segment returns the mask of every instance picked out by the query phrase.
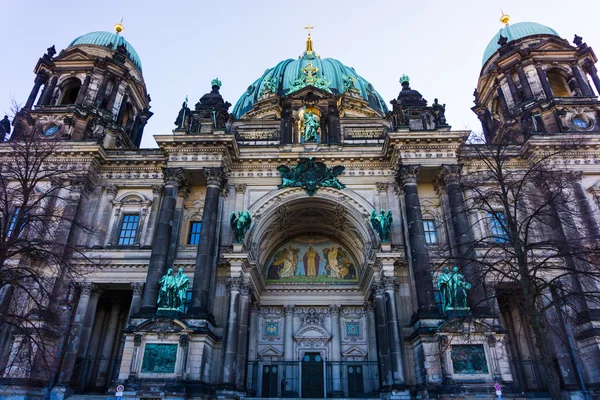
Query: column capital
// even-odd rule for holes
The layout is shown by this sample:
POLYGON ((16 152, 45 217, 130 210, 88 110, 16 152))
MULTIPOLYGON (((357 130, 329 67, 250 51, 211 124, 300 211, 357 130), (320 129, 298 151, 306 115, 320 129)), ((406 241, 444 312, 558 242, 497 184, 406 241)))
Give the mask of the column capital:
POLYGON ((242 296, 251 296, 252 292, 253 289, 251 284, 249 283, 243 282, 241 286, 240 287, 240 292, 242 296))
POLYGON ((372 301, 365 301, 362 307, 365 312, 373 312, 374 310, 374 306, 372 301))
POLYGON ((107 185, 109 186, 104 186, 104 189, 107 194, 107 195, 115 197, 117 194, 119 189, 118 188, 116 185, 107 185))
POLYGON ((162 167, 163 178, 166 186, 168 185, 177 187, 178 188, 183 185, 185 185, 186 180, 185 175, 182 168, 170 168, 162 167))
POLYGON ((92 283, 88 282, 84 282, 80 284, 81 295, 91 296, 93 292, 97 291, 97 286, 92 283))
POLYGON ((137 334, 135 335, 134 336, 134 346, 140 346, 142 342, 142 336, 141 334, 137 334))
POLYGON ((187 334, 183 334, 179 336, 179 345, 184 348, 188 346, 189 342, 189 337, 187 334))
POLYGON ((329 304, 329 310, 331 314, 332 315, 339 316, 340 314, 341 308, 339 305, 335 304, 331 304, 330 306, 329 304))
POLYGON ((253 301, 251 305, 251 312, 258 313, 260 313, 262 309, 262 304, 258 301, 253 301))
POLYGON ((236 184, 237 185, 234 185, 236 195, 237 194, 246 194, 247 184, 236 184))
POLYGON ((290 304, 283 306, 284 315, 286 316, 289 315, 293 315, 295 311, 295 306, 290 304))
POLYGON ((420 165, 400 165, 397 170, 396 174, 396 178, 397 182, 401 185, 412 184, 416 184, 418 180, 418 176, 420 169, 420 165))
POLYGON ((376 182, 376 186, 377 192, 387 192, 389 185, 387 182, 376 182))
POLYGON ((458 164, 454 164, 450 165, 443 165, 438 177, 440 182, 444 185, 448 185, 452 183, 460 183, 460 178, 462 169, 462 165, 458 164))
POLYGON ((141 295, 143 291, 143 288, 145 283, 143 282, 131 282, 131 286, 133 290, 133 295, 141 295))
POLYGON ((239 275, 241 276, 230 278, 227 280, 226 287, 231 291, 240 291, 245 284, 244 281, 243 276, 239 275))
POLYGON ((211 168, 204 168, 204 172, 207 182, 207 186, 216 186, 221 189, 227 181, 226 173, 225 175, 223 167, 213 167, 211 168))
POLYGON ((157 197, 158 196, 162 194, 164 190, 164 187, 161 185, 154 185, 151 187, 152 189, 153 196, 157 197))

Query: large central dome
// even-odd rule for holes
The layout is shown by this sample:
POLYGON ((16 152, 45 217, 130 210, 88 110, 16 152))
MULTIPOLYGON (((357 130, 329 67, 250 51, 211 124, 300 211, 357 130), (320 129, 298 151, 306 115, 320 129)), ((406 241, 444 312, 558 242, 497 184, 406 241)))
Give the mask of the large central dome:
POLYGON ((330 58, 322 59, 312 51, 312 42, 309 36, 307 43, 307 49, 302 56, 297 59, 287 59, 280 62, 274 67, 266 70, 262 76, 252 83, 234 106, 233 113, 235 117, 239 118, 252 109, 253 105, 269 90, 280 96, 288 95, 294 91, 295 83, 306 79, 307 71, 315 71, 314 76, 316 80, 327 85, 330 92, 334 94, 343 94, 347 89, 346 85, 349 78, 353 78, 354 87, 360 92, 360 96, 368 102, 370 107, 380 114, 385 114, 388 110, 382 98, 368 81, 356 73, 354 69, 343 64, 338 60, 330 58))

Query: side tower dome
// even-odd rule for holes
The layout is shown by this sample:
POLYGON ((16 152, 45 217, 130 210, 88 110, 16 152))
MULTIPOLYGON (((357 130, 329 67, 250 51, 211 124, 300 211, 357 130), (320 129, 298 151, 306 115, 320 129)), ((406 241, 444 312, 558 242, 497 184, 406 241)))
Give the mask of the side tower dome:
POLYGON ((476 105, 472 108, 482 123, 483 131, 487 141, 501 141, 508 136, 520 141, 534 133, 599 132, 600 104, 590 84, 590 79, 600 92, 600 83, 595 66, 597 59, 592 49, 576 35, 572 45, 553 29, 537 23, 525 22, 508 25, 508 15, 503 15, 501 20, 505 25, 492 37, 483 54, 483 65, 474 95, 476 105))
POLYGON ((43 136, 51 138, 56 137, 75 140, 95 140, 103 144, 105 148, 134 148, 139 147, 145 125, 152 114, 149 110, 150 100, 142 74, 140 58, 131 44, 121 34, 124 26, 120 23, 115 26, 115 33, 103 32, 92 32, 78 37, 55 57, 56 52, 53 45, 38 62, 35 69, 36 77, 34 87, 23 109, 33 118, 22 119, 30 126, 22 125, 24 130, 37 132, 43 136))

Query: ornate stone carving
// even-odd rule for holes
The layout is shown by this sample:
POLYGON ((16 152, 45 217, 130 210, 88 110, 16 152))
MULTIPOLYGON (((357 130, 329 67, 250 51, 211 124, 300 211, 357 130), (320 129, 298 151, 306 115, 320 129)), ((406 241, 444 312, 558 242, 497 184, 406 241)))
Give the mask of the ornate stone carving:
POLYGON ((85 282, 80 285, 81 293, 81 295, 90 296, 95 289, 96 289, 96 285, 95 285, 92 283, 85 282))
POLYGON ((245 194, 247 189, 247 184, 236 184, 234 187, 236 195, 237 194, 245 194))
POLYGON ((285 305, 283 308, 283 314, 286 315, 293 315, 295 311, 295 306, 293 305, 285 305))
POLYGON ((189 342, 189 336, 187 335, 180 335, 179 338, 179 345, 184 348, 188 346, 189 342))
POLYGON ((185 175, 182 168, 162 168, 163 178, 166 185, 174 186, 178 188, 185 184, 185 175))
POLYGON ((143 291, 144 283, 145 282, 133 282, 132 281, 131 286, 133 290, 133 295, 141 295, 143 291))
POLYGON ((227 180, 226 176, 222 167, 214 167, 212 168, 205 168, 204 171, 208 186, 217 186, 222 189, 227 180))
POLYGON ((153 185, 152 188, 152 192, 155 197, 160 195, 162 194, 164 189, 163 186, 157 185, 153 185))
POLYGON ((399 166, 396 174, 396 178, 397 182, 401 185, 410 184, 416 184, 418 180, 418 175, 420 171, 420 165, 402 165, 399 166))
POLYGON ((340 306, 336 304, 331 304, 333 305, 329 305, 329 307, 328 307, 331 314, 332 315, 338 315, 339 317, 341 311, 340 306))
POLYGON ((134 341, 133 339, 134 345, 135 346, 140 346, 142 342, 142 336, 141 334, 138 334, 134 335, 134 341))
POLYGON ((244 279, 242 275, 240 273, 240 276, 236 277, 230 278, 227 280, 226 287, 231 291, 240 291, 242 287, 244 284, 244 279))
POLYGON ((387 192, 389 185, 387 182, 376 182, 376 187, 378 192, 387 192))
MULTIPOLYGON (((320 326, 321 324, 321 316, 317 311, 315 308, 309 308, 309 310, 303 315, 302 320, 302 326, 311 325, 315 325, 320 326)), ((335 305, 329 307, 337 307, 337 311, 339 314, 339 306, 335 305)))
POLYGON ((328 167, 324 163, 315 161, 314 157, 310 157, 306 160, 300 161, 297 166, 290 168, 284 165, 277 167, 282 179, 282 183, 277 187, 280 189, 290 187, 299 187, 304 188, 309 196, 313 196, 319 187, 330 187, 338 189, 343 189, 346 187, 338 181, 337 177, 344 171, 345 167, 343 166, 328 167))
POLYGON ((439 179, 441 183, 442 183, 446 186, 452 183, 460 183, 460 177, 462 169, 462 165, 458 164, 452 165, 443 165, 439 175, 439 179))

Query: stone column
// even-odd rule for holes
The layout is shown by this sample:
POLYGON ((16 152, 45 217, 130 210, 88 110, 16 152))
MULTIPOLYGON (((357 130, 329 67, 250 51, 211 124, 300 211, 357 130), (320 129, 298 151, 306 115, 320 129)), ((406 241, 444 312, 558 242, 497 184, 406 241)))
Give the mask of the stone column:
POLYGON ((121 81, 121 79, 116 79, 113 86, 109 99, 107 103, 106 110, 112 113, 112 109, 114 105, 116 98, 118 94, 121 81))
POLYGON ((497 87, 497 93, 500 104, 505 118, 508 118, 510 114, 510 111, 508 107, 508 104, 505 97, 504 92, 501 87, 497 87))
POLYGON ((585 68, 587 72, 590 76, 599 95, 600 93, 600 79, 598 76, 597 70, 594 64, 590 62, 590 63, 586 64, 585 68))
POLYGON ((377 284, 374 286, 375 308, 375 321, 377 328, 377 337, 378 357, 380 369, 380 379, 383 387, 389 387, 393 381, 391 373, 390 362, 389 348, 388 333, 386 317, 386 309, 385 290, 382 284, 377 284))
POLYGON ((396 296, 396 292, 397 278, 382 276, 382 283, 384 286, 385 294, 386 318, 388 334, 388 339, 392 380, 392 385, 404 385, 404 378, 402 354, 402 342, 397 313, 396 296))
POLYGON ((98 107, 101 104, 105 97, 105 94, 109 79, 109 78, 106 73, 103 77, 102 81, 97 92, 94 104, 98 107))
POLYGON ((78 348, 77 355, 77 359, 82 359, 86 357, 92 332, 93 325, 95 320, 98 303, 100 297, 104 290, 94 287, 88 304, 88 311, 84 319, 82 331, 80 338, 80 344, 78 348))
POLYGON ((34 81, 34 85, 27 100, 25 105, 23 108, 29 111, 33 105, 38 93, 41 86, 43 84, 48 80, 48 76, 45 72, 41 72, 36 75, 36 77, 34 81))
POLYGON ((118 114, 116 120, 116 124, 120 126, 122 126, 124 114, 127 106, 128 99, 128 95, 129 94, 125 93, 122 98, 118 114))
POLYGON ((133 339, 134 347, 131 362, 129 375, 129 379, 134 379, 137 375, 139 363, 143 356, 140 352, 140 348, 142 341, 142 334, 136 334, 133 339))
MULTIPOLYGON (((366 335, 368 347, 368 359, 370 362, 374 362, 378 361, 377 352, 377 328, 375 320, 375 312, 373 304, 370 302, 364 304, 364 306, 366 313, 366 323, 367 327, 366 335)), ((378 370, 377 366, 371 366, 368 377, 370 382, 375 382, 374 378, 377 376, 378 370)), ((370 390, 377 390, 379 387, 370 387, 370 390)))
POLYGON ((140 312, 144 314, 154 314, 157 309, 157 303, 159 287, 158 282, 166 271, 171 234, 173 227, 174 214, 178 189, 185 182, 185 176, 182 168, 163 168, 163 177, 165 182, 164 193, 154 236, 152 248, 142 302, 142 307, 140 312))
POLYGON ((580 219, 586 227, 587 233, 587 240, 595 241, 597 244, 600 240, 600 229, 589 201, 581 182, 574 182, 574 194, 579 207, 580 219))
POLYGON ((410 245, 410 253, 416 289, 416 294, 418 306, 418 312, 420 315, 437 313, 429 255, 426 242, 420 203, 417 187, 417 183, 420 166, 416 165, 410 165, 406 166, 400 166, 396 179, 399 185, 401 185, 404 194, 406 215, 408 230, 408 237, 410 245))
POLYGON ((331 340, 332 346, 331 345, 332 352, 331 357, 331 361, 335 362, 332 367, 332 387, 333 393, 331 394, 335 397, 341 393, 341 371, 339 362, 341 361, 341 340, 340 317, 340 305, 334 304, 329 306, 329 310, 331 314, 331 328, 332 336, 331 340))
POLYGON ((49 105, 50 102, 55 88, 58 80, 58 76, 54 75, 50 80, 50 83, 45 87, 39 100, 38 105, 49 105))
POLYGON ((228 319, 224 347, 223 378, 223 384, 229 389, 233 389, 236 381, 237 357, 239 322, 240 291, 243 284, 243 278, 230 278, 227 284, 230 292, 230 301, 228 319))
POLYGON ((504 74, 507 80, 507 81, 513 102, 515 107, 517 107, 522 101, 521 97, 519 93, 516 85, 512 77, 512 75, 511 71, 506 70, 508 71, 503 71, 504 74))
POLYGON ((85 316, 89 311, 90 299, 95 286, 90 283, 85 283, 81 285, 81 291, 78 303, 70 330, 62 365, 60 372, 59 381, 67 385, 71 380, 76 361, 78 350, 81 343, 85 320, 85 316))
POLYGON ((152 186, 153 195, 152 206, 151 206, 146 238, 143 245, 145 247, 151 247, 155 229, 156 224, 158 220, 160 203, 161 197, 163 191, 163 187, 158 185, 152 186))
POLYGON ((239 318, 239 328, 237 340, 238 344, 237 359, 237 363, 235 385, 238 390, 244 390, 245 386, 245 379, 248 345, 248 331, 249 309, 249 302, 251 294, 251 289, 249 284, 243 284, 240 293, 239 318))
POLYGON ((86 76, 76 99, 75 104, 81 105, 84 103, 87 93, 91 79, 91 75, 90 74, 86 75, 86 76))
POLYGON ((461 165, 443 165, 440 175, 440 181, 444 186, 447 193, 457 248, 458 264, 460 265, 467 282, 472 283, 472 287, 468 294, 468 304, 473 313, 484 313, 488 311, 488 307, 486 303, 486 296, 483 285, 475 272, 472 261, 473 257, 471 246, 473 242, 470 224, 460 181, 461 165))
POLYGON ((206 319, 210 321, 215 321, 209 308, 210 304, 210 295, 216 273, 214 263, 215 259, 216 235, 218 221, 219 199, 222 187, 226 180, 222 168, 205 168, 204 172, 207 180, 207 188, 203 213, 203 218, 195 266, 193 284, 193 293, 191 306, 188 314, 188 318, 193 318, 206 319))
POLYGON ((112 184, 104 188, 105 193, 101 198, 98 212, 95 220, 94 227, 98 232, 91 241, 91 246, 94 248, 100 248, 104 246, 106 242, 108 232, 110 227, 108 226, 111 216, 112 204, 118 192, 118 188, 112 184))
POLYGON ((546 98, 549 99, 553 97, 554 95, 550 86, 545 70, 540 66, 536 66, 536 70, 539 78, 546 98))
POLYGON ((133 291, 132 294, 132 298, 129 312, 128 317, 128 321, 135 314, 139 312, 141 305, 142 296, 144 284, 143 282, 132 282, 131 285, 133 291))
POLYGON ((110 315, 106 332, 104 333, 105 339, 102 347, 101 356, 98 367, 98 373, 95 386, 100 388, 105 386, 108 382, 108 373, 112 359, 111 358, 113 345, 117 335, 117 330, 121 308, 119 301, 113 300, 111 303, 110 315))
POLYGON ((285 318, 284 327, 284 357, 285 361, 294 361, 293 346, 293 317, 295 309, 295 305, 284 305, 284 314, 285 318))
POLYGON ((531 100, 534 98, 528 79, 526 74, 521 65, 520 64, 517 68, 517 72, 522 89, 523 88, 525 100, 531 100))
POLYGON ((257 338, 261 329, 259 326, 259 316, 261 308, 261 304, 258 302, 254 302, 251 307, 250 316, 249 338, 248 353, 248 359, 252 361, 257 360, 257 338))
POLYGON ((577 83, 581 90, 583 97, 595 97, 591 89, 588 84, 587 80, 584 77, 578 65, 574 63, 571 67, 573 73, 576 79, 577 83))

